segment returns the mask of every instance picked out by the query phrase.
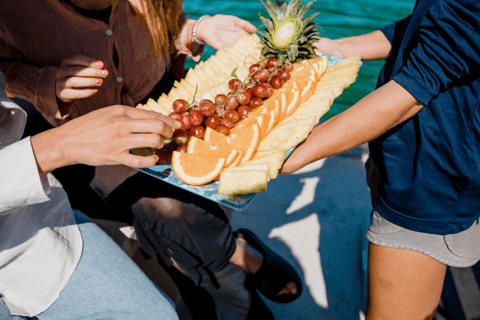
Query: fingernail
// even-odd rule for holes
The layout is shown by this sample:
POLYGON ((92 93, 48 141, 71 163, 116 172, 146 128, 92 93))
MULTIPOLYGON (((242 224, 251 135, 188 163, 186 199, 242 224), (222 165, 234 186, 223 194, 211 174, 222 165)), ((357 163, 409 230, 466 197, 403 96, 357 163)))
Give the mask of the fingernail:
POLYGON ((95 94, 98 92, 98 89, 92 89, 94 95, 95 94))
POLYGON ((177 127, 181 127, 182 125, 179 121, 175 121, 175 126, 177 127))
POLYGON ((101 79, 97 79, 97 84, 102 84, 103 82, 103 80, 101 79))
POLYGON ((98 68, 103 68, 104 66, 103 62, 99 61, 98 62, 97 60, 96 65, 98 68))
POLYGON ((107 70, 103 70, 102 72, 104 76, 107 76, 108 75, 108 71, 107 70))

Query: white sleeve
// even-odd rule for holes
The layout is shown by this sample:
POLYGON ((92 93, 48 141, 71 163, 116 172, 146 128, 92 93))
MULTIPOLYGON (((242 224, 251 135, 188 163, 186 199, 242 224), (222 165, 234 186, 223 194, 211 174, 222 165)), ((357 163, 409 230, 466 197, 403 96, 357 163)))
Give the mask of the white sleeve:
POLYGON ((42 180, 40 177, 29 137, 0 150, 0 214, 7 214, 14 210, 30 205, 43 202, 50 200, 48 196, 50 189, 48 181, 46 177, 42 180))

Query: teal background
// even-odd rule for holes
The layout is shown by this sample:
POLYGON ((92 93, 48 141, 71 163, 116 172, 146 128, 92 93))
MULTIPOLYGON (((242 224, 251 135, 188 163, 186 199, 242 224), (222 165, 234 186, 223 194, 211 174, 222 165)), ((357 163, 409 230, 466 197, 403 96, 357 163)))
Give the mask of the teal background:
MULTIPOLYGON (((337 1, 320 1, 315 2, 307 15, 316 12, 320 12, 320 16, 314 21, 320 24, 321 28, 320 32, 322 37, 334 39, 371 32, 385 25, 405 17, 412 12, 414 0, 391 0, 387 1, 381 0, 367 1, 351 0, 337 1)), ((258 12, 268 18, 267 12, 259 0, 230 1, 202 0, 184 0, 184 6, 185 12, 195 19, 204 14, 214 15, 219 14, 232 14, 249 21, 259 28, 261 24, 258 18, 258 12)), ((361 67, 357 81, 340 96, 335 101, 330 110, 321 120, 325 120, 346 109, 369 93, 374 90, 378 73, 383 65, 383 61, 365 61, 361 67)), ((205 60, 216 52, 208 46, 201 58, 205 60)), ((190 59, 187 63, 187 67, 191 67, 196 64, 190 59)))

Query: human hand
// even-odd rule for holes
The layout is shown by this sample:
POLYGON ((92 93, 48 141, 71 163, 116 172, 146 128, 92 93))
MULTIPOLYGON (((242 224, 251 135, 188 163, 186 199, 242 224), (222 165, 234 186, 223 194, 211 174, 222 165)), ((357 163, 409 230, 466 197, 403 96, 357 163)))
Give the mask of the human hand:
POLYGON ((105 165, 122 164, 133 167, 153 167, 158 159, 156 155, 144 157, 130 154, 130 149, 147 147, 152 148, 163 148, 165 138, 171 138, 174 130, 180 128, 181 124, 173 119, 156 112, 117 105, 96 110, 78 118, 72 120, 57 128, 46 131, 31 138, 35 155, 40 172, 47 172, 62 166, 81 163, 94 166, 105 165))
POLYGON ((344 56, 341 50, 335 42, 335 41, 328 38, 323 37, 319 39, 319 41, 312 44, 314 51, 332 55, 339 56, 344 56))
POLYGON ((197 38, 210 46, 216 50, 224 49, 234 44, 241 35, 257 32, 257 28, 249 22, 232 15, 224 15, 218 14, 214 16, 204 18, 199 24, 196 31, 197 38))
POLYGON ((59 100, 65 103, 71 102, 75 99, 80 99, 92 96, 99 91, 96 87, 100 87, 103 83, 103 78, 108 77, 108 71, 104 69, 105 66, 103 62, 93 58, 80 55, 63 60, 59 69, 56 75, 56 95, 59 100))

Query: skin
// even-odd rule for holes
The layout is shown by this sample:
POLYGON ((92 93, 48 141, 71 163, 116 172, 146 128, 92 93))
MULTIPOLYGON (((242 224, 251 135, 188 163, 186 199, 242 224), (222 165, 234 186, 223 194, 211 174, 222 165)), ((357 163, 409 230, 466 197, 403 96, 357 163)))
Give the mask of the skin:
POLYGON ((162 148, 165 138, 171 138, 174 130, 182 127, 179 122, 155 112, 117 105, 96 110, 78 118, 74 119, 59 127, 38 134, 30 138, 40 174, 45 174, 57 168, 80 163, 95 166, 120 164, 140 168, 153 166, 158 159, 155 155, 146 157, 131 155, 129 149, 145 147, 162 148))
MULTIPOLYGON (((63 131, 45 132, 32 138, 40 172, 47 172, 61 166, 79 163, 85 163, 95 165, 119 163, 136 167, 152 167, 158 158, 154 156, 144 158, 131 155, 127 151, 133 148, 133 142, 139 143, 135 147, 145 147, 162 148, 163 138, 172 136, 168 126, 162 127, 162 131, 156 134, 137 134, 132 136, 136 114, 122 110, 119 118, 109 119, 111 110, 106 110, 100 115, 105 117, 99 120, 89 115, 102 111, 97 110, 86 116, 73 120, 62 126, 63 131), (84 145, 74 139, 70 140, 61 139, 71 136, 70 130, 82 130, 82 125, 77 125, 81 120, 86 129, 83 133, 89 135, 84 145), (89 150, 94 150, 105 147, 105 158, 95 160, 94 154, 89 150), (60 140, 60 148, 51 149, 48 142, 60 140), (115 123, 130 124, 132 128, 115 125, 115 123), (131 140, 130 145, 123 140, 120 134, 131 140), (96 137, 101 137, 101 141, 94 142, 96 137), (73 151, 69 146, 76 146, 73 151)), ((63 60, 56 78, 56 92, 59 102, 69 103, 76 99, 81 99, 90 97, 97 93, 108 73, 103 62, 90 57, 80 55, 63 60)), ((197 37, 208 45, 217 50, 226 48, 232 45, 241 35, 256 32, 257 28, 249 22, 234 16, 218 14, 214 16, 205 18, 199 24, 197 30, 197 37)), ((238 240, 236 248, 230 262, 243 268, 247 273, 252 274, 259 270, 263 262, 263 256, 242 240, 238 240)), ((88 10, 98 10, 103 9, 111 5, 111 0, 94 1, 88 0, 74 0, 75 5, 88 10)), ((278 294, 298 293, 294 282, 290 282, 278 294)), ((141 7, 136 0, 131 0, 132 4, 141 7)), ((166 117, 166 123, 172 126, 170 118, 166 117)))
MULTIPOLYGON (((389 319, 393 320, 432 319, 439 302, 446 270, 445 265, 419 252, 385 247, 369 244, 368 269, 368 281, 367 320, 389 319)), ((285 162, 280 173, 291 173, 312 162, 353 148, 371 140, 393 127, 409 119, 422 109, 423 105, 401 86, 394 81, 390 81, 365 97, 345 111, 332 118, 315 128, 305 142, 296 148, 285 162)), ((359 54, 363 60, 371 60, 386 59, 391 49, 390 43, 379 30, 368 34, 335 40, 322 38, 314 47, 323 53, 339 55, 345 57, 359 54)))

